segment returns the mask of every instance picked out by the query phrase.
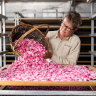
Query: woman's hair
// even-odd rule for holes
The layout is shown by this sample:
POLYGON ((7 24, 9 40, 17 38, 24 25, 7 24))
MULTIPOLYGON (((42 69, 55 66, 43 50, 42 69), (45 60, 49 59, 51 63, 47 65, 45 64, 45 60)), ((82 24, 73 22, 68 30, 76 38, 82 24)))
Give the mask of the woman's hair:
POLYGON ((78 28, 80 26, 81 22, 81 18, 80 14, 75 11, 70 11, 66 14, 65 19, 67 17, 70 22, 72 23, 73 28, 78 28))

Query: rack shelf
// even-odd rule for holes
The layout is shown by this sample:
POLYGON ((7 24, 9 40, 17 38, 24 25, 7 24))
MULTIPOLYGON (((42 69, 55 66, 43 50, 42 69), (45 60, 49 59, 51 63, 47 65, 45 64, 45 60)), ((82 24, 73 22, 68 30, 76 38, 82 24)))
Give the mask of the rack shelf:
POLYGON ((2 55, 8 53, 8 51, 2 51, 1 53, 0 51, 0 55, 2 55))
MULTIPOLYGON (((61 27, 59 26, 49 26, 49 29, 52 30, 57 30, 61 27)), ((81 26, 83 27, 79 27, 79 29, 91 29, 91 27, 89 26, 81 26)), ((6 26, 6 30, 9 31, 7 30, 12 30, 12 28, 16 27, 14 26, 6 26)), ((42 29, 46 29, 46 27, 44 28, 39 28, 42 29)), ((96 27, 95 28, 96 30, 96 27)))
MULTIPOLYGON (((83 63, 81 64, 89 63, 90 65, 91 61, 77 61, 77 63, 83 63)), ((93 62, 96 63, 96 61, 93 62)))
POLYGON ((60 18, 20 18, 20 21, 23 22, 30 24, 33 24, 31 25, 36 24, 43 24, 41 23, 45 24, 43 23, 48 24, 46 23, 51 24, 56 24, 56 25, 61 23, 62 21, 62 19, 60 18))
MULTIPOLYGON (((83 46, 91 46, 91 44, 80 44, 83 46)), ((96 46, 96 44, 93 45, 96 46)))
MULTIPOLYGON (((5 0, 5 2, 11 1, 9 0, 5 0)), ((0 0, 1 3, 3 1, 1 0, 0 0)))
POLYGON ((0 15, 0 19, 5 18, 3 19, 7 19, 7 17, 1 14, 0 15))

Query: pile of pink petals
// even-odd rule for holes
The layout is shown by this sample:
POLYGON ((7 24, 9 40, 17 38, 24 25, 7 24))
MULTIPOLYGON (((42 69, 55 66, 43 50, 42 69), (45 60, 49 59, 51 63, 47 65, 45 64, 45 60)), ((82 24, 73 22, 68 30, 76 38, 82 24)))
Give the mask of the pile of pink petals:
POLYGON ((59 64, 53 63, 55 62, 50 62, 50 63, 45 59, 43 57, 46 51, 44 46, 38 42, 33 40, 34 39, 24 39, 20 42, 19 43, 17 47, 19 51, 21 54, 21 56, 19 56, 17 61, 15 61, 10 65, 7 66, 6 69, 2 70, 0 70, 0 80, 4 80, 4 81, 8 80, 13 81, 87 81, 96 79, 96 72, 92 70, 90 69, 92 68, 87 68, 86 66, 80 65, 70 65, 70 66, 68 65, 64 66, 59 64))

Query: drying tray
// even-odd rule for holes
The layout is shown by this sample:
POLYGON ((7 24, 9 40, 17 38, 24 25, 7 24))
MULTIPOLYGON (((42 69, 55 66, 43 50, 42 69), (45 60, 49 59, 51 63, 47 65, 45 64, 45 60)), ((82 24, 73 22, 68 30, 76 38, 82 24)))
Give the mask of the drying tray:
POLYGON ((34 25, 35 24, 46 24, 44 23, 48 24, 52 24, 51 25, 53 24, 56 25, 60 25, 62 21, 62 18, 20 18, 20 22, 21 21, 25 23, 34 25))
MULTIPOLYGON (((26 81, 0 81, 1 88, 0 90, 0 94, 1 96, 4 95, 4 96, 9 95, 14 95, 19 96, 23 95, 24 96, 26 95, 29 96, 27 95, 36 96, 34 95, 38 96, 36 95, 43 96, 47 96, 45 95, 50 96, 48 95, 53 96, 53 95, 55 96, 59 95, 60 96, 66 95, 70 96, 68 95, 73 96, 73 95, 77 96, 79 94, 81 96, 81 95, 85 96, 87 95, 96 96, 96 92, 95 89, 96 91, 95 85, 96 87, 96 81, 94 80, 95 81, 91 81, 79 82, 81 81, 77 82, 78 81, 74 82, 76 81, 72 82, 51 82, 53 81, 48 82, 50 81, 40 82, 36 81, 38 82, 26 81), (73 91, 69 90, 71 91, 67 90, 69 91, 65 90, 66 91, 62 90, 58 90, 60 91, 56 90, 57 91, 52 90, 39 90, 41 89, 35 90, 1 90, 4 89, 4 86, 38 86, 36 87, 41 86, 90 86, 92 88, 93 86, 93 90, 91 91, 82 91, 84 92, 80 91, 73 91)), ((93 67, 84 65, 87 67, 90 67, 91 69, 96 71, 96 69, 93 67)), ((1 68, 1 69, 5 69, 3 68, 5 67, 1 68)))
MULTIPOLYGON (((0 81, 0 85, 3 86, 96 86, 96 80, 91 80, 89 81, 63 81, 65 82, 61 81, 63 82, 59 81, 61 82, 57 81, 59 82, 49 81, 0 81)), ((86 67, 91 68, 91 69, 96 71, 96 68, 89 65, 85 65, 86 67)), ((3 70, 3 69, 7 67, 2 67, 1 69, 3 70)), ((65 66, 66 66, 66 65, 65 64, 65 66)))

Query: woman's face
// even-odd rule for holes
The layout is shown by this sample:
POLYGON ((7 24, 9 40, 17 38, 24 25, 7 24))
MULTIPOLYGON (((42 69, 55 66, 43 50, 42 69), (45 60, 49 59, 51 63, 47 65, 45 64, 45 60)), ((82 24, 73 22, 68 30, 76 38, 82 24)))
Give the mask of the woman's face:
POLYGON ((60 30, 60 34, 59 32, 60 37, 65 38, 69 37, 72 33, 74 33, 73 27, 71 22, 65 17, 65 18, 62 24, 61 25, 60 30))

